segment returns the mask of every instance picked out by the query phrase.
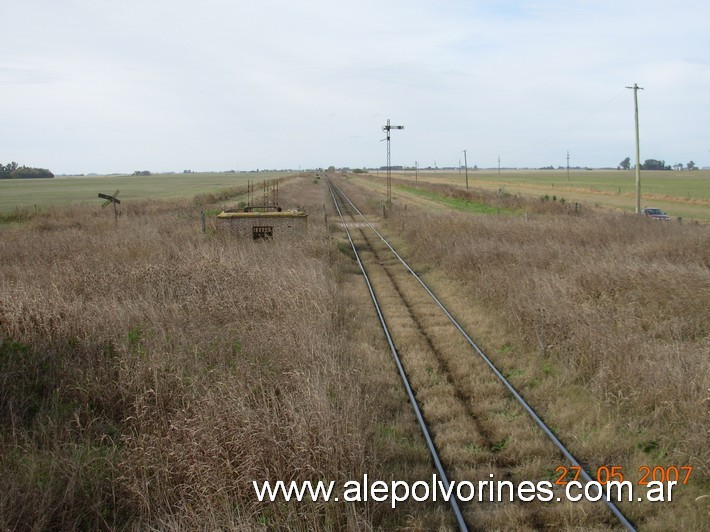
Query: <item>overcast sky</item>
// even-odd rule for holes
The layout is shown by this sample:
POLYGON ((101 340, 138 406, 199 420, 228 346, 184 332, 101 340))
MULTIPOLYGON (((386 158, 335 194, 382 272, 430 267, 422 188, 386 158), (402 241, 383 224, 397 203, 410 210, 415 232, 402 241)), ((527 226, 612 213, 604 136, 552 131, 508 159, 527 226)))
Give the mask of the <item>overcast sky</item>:
POLYGON ((469 166, 506 167, 565 166, 568 149, 572 166, 613 166, 634 153, 633 91, 624 88, 638 82, 641 131, 641 159, 663 159, 669 164, 693 162, 710 166, 710 3, 704 0, 436 0, 0 0, 3 27, 0 45, 0 162, 13 161, 62 173, 254 169, 334 166, 381 166, 387 162, 382 126, 388 119, 406 129, 392 133, 392 165, 456 166, 467 149, 469 166))

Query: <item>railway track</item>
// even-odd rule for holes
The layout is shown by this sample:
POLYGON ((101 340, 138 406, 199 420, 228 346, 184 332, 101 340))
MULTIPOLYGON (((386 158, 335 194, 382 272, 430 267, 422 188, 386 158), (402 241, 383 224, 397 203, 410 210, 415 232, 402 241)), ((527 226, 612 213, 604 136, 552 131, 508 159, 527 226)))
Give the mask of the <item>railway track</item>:
MULTIPOLYGON (((634 529, 632 524, 611 501, 602 498, 602 503, 572 503, 565 500, 559 490, 554 493, 558 502, 522 501, 498 502, 486 482, 509 481, 517 485, 523 481, 554 480, 549 474, 559 465, 581 466, 550 429, 481 350, 436 295, 341 189, 329 180, 328 186, 346 237, 362 272, 394 360, 430 453, 437 475, 446 490, 451 482, 469 481, 479 488, 477 493, 466 492, 467 503, 452 497, 450 503, 458 529, 537 529, 552 526, 566 528, 590 527, 634 529)), ((581 468, 580 482, 591 482, 591 477, 581 468)))

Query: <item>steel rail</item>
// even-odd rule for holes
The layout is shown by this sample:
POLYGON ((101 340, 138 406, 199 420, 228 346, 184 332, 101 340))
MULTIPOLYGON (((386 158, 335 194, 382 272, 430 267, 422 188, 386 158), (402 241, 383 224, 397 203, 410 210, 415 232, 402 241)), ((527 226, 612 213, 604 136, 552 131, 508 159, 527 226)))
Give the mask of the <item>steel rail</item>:
MULTIPOLYGON (((339 215, 359 267, 365 280, 371 298, 375 307, 379 320, 384 332, 400 376, 420 427, 436 469, 446 492, 449 491, 450 484, 431 436, 416 399, 408 378, 401 362, 399 354, 393 340, 366 270, 362 262, 344 218, 333 189, 333 185, 329 182, 329 190, 333 199, 335 207, 339 215)), ((460 530, 467 531, 468 529, 457 501, 455 494, 452 490, 449 502, 460 530)))
MULTIPOLYGON (((595 482, 586 470, 557 437, 527 402, 483 352, 420 277, 415 272, 368 219, 338 186, 330 183, 363 219, 368 226, 372 229, 419 283, 473 348, 519 403, 572 465, 580 468, 580 475, 586 483, 595 482)), ((635 527, 620 510, 603 492, 602 500, 618 520, 627 530, 635 532, 635 527)))

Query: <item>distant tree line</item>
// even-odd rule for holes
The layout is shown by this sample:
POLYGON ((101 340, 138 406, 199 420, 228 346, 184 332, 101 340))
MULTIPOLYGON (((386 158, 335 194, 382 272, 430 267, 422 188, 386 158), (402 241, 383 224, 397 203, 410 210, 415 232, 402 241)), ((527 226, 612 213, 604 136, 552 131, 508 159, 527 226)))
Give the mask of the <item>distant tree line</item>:
MULTIPOLYGON (((664 160, 648 159, 641 164, 641 170, 672 170, 671 166, 666 164, 664 160)), ((631 169, 631 161, 629 157, 627 157, 619 164, 619 168, 625 170, 631 169)), ((686 166, 687 170, 695 170, 698 168, 692 159, 686 166)), ((679 163, 672 167, 679 170, 683 170, 683 164, 679 163)))
POLYGON ((28 166, 20 166, 14 161, 4 165, 0 164, 0 179, 12 179, 35 178, 53 178, 54 174, 47 169, 27 167, 28 166))

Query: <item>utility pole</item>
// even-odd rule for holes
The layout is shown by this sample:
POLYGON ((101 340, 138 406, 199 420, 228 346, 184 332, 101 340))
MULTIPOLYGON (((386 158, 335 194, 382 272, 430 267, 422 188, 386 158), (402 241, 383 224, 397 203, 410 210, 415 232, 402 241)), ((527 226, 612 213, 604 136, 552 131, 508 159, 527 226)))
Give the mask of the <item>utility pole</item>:
POLYGON ((566 166, 567 172, 567 178, 568 182, 570 178, 569 170, 570 172, 569 159, 570 161, 569 151, 567 151, 567 168, 566 166))
POLYGON ((465 163, 465 169, 466 185, 466 189, 470 188, 469 187, 468 180, 468 174, 467 155, 467 150, 463 150, 465 163))
POLYGON ((640 154, 639 131, 638 104, 638 100, 637 93, 639 89, 644 90, 635 83, 633 87, 626 86, 627 89, 633 89, 634 93, 635 140, 636 140, 636 213, 641 214, 641 196, 640 173, 640 154))
POLYGON ((418 163, 419 162, 415 161, 415 182, 419 181, 418 180, 418 163))
POLYGON ((394 126, 390 125, 390 119, 388 119, 386 125, 381 128, 386 132, 387 148, 387 200, 388 204, 391 204, 391 162, 390 139, 390 130, 395 129, 403 130, 405 126, 394 126))
POLYGON ((501 171, 500 156, 500 155, 498 157, 498 174, 500 178, 501 171))

